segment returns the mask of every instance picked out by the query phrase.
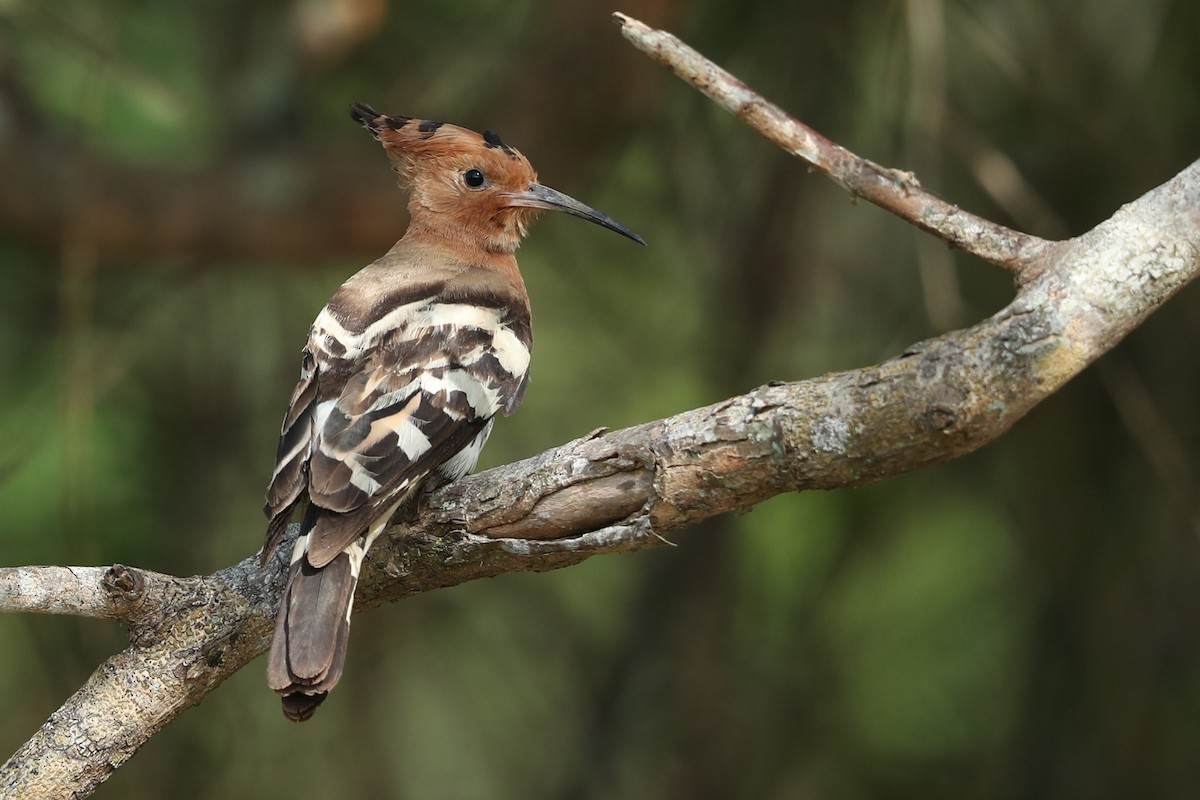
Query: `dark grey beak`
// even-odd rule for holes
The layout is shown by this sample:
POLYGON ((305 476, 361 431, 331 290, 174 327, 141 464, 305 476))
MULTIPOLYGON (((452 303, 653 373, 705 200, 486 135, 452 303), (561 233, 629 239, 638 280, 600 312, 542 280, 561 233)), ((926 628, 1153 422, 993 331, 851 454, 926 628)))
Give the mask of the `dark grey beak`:
POLYGON ((531 183, 525 191, 517 193, 508 193, 504 195, 511 206, 529 207, 564 212, 592 222, 624 236, 642 245, 647 244, 640 236, 610 217, 558 191, 537 183, 531 183))

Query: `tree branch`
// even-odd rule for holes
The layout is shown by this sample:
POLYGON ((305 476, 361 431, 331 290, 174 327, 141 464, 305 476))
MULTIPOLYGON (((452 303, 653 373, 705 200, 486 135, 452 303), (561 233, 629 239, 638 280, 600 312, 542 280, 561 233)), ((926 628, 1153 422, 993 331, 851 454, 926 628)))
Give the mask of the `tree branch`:
POLYGON ((143 622, 147 610, 157 609, 166 603, 169 594, 177 588, 178 578, 116 564, 109 567, 71 567, 43 566, 0 568, 0 613, 23 612, 70 615, 111 619, 135 626, 143 622))
MULTIPOLYGON (((749 507, 780 492, 859 485, 953 459, 990 442, 1134 328, 1200 271, 1200 160, 1075 240, 1050 244, 959 213, 929 216, 936 203, 904 176, 879 168, 874 190, 847 152, 825 161, 833 177, 955 245, 1017 270, 1022 282, 1011 305, 973 327, 915 344, 886 363, 793 383, 771 384, 720 403, 624 430, 596 433, 520 462, 471 476, 432 495, 417 518, 400 522, 371 550, 358 591, 358 611, 422 591, 515 571, 555 569, 601 553, 626 552, 664 543, 663 536, 716 514, 749 507), (901 200, 918 197, 911 209, 901 200)), ((131 645, 103 665, 0 770, 0 791, 9 797, 84 797, 165 725, 266 649, 284 578, 286 545, 267 568, 259 569, 255 556, 205 578, 174 578, 136 572, 147 587, 135 613, 115 608, 99 569, 38 568, 0 573, 0 606, 6 609, 94 614, 133 622, 131 645), (21 588, 35 578, 44 589, 21 588)), ((698 74, 725 75, 701 59, 698 74)))
POLYGON ((658 61, 772 142, 815 167, 853 195, 872 202, 958 248, 1010 270, 1020 277, 1030 264, 1037 263, 1048 242, 1008 228, 959 209, 924 190, 912 173, 880 166, 841 147, 789 115, 669 33, 652 28, 625 14, 613 13, 624 37, 640 50, 658 61))

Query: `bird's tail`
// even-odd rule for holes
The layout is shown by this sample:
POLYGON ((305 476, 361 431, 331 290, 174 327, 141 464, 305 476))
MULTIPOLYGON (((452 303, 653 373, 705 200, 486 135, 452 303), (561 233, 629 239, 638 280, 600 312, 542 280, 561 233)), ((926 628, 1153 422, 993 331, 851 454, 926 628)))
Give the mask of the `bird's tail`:
POLYGON ((364 547, 360 539, 322 568, 311 566, 302 547, 297 547, 278 614, 268 662, 268 684, 281 696, 284 715, 295 721, 307 720, 337 683, 343 671, 355 588, 364 547))

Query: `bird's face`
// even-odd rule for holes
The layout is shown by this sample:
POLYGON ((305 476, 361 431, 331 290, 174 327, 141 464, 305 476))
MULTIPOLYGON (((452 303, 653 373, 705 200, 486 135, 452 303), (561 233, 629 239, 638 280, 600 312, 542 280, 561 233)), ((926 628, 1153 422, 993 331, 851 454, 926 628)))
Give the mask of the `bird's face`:
POLYGON ((404 117, 381 115, 365 106, 354 106, 351 114, 384 144, 397 170, 411 187, 411 223, 453 238, 476 244, 492 252, 514 252, 538 210, 555 210, 581 217, 644 244, 640 237, 613 219, 557 191, 538 183, 536 173, 526 157, 505 143, 491 130, 481 134, 453 125, 404 117))
POLYGON ((412 192, 411 208, 414 220, 460 238, 476 239, 489 251, 512 252, 518 246, 536 212, 535 208, 514 203, 513 199, 537 183, 537 175, 528 160, 516 150, 500 143, 499 138, 490 132, 483 136, 461 128, 442 133, 448 126, 443 126, 439 131, 444 146, 413 160, 408 177, 412 192))

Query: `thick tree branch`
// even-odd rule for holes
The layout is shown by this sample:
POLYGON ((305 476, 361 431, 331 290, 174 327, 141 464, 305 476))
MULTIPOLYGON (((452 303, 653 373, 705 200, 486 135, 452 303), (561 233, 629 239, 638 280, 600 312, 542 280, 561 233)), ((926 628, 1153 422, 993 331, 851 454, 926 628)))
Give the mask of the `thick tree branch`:
MULTIPOLYGON (((1022 283, 1012 304, 976 326, 918 343, 885 363, 799 382, 772 384, 717 404, 627 429, 593 434, 527 460, 471 476, 430 496, 418 518, 401 522, 371 551, 358 592, 358 610, 411 594, 514 571, 546 570, 573 564, 598 553, 625 552, 663 543, 664 536, 710 516, 751 506, 780 492, 862 484, 949 460, 986 445, 1128 333, 1200 271, 1200 161, 1085 234, 1066 242, 1048 243, 951 214, 943 223, 918 214, 905 217, 958 245, 1020 271, 1022 283)), ((3 587, 38 580, 42 589, 4 592, 4 608, 89 613, 134 622, 130 647, 110 658, 0 770, 0 792, 13 797, 82 797, 88 794, 155 733, 266 649, 283 580, 285 546, 265 570, 251 557, 211 576, 180 579, 141 573, 145 585, 164 587, 140 600, 136 614, 113 609, 101 582, 104 570, 41 568, 0 575, 3 587)), ((915 184, 901 179, 883 182, 877 194, 913 193, 915 184)))

